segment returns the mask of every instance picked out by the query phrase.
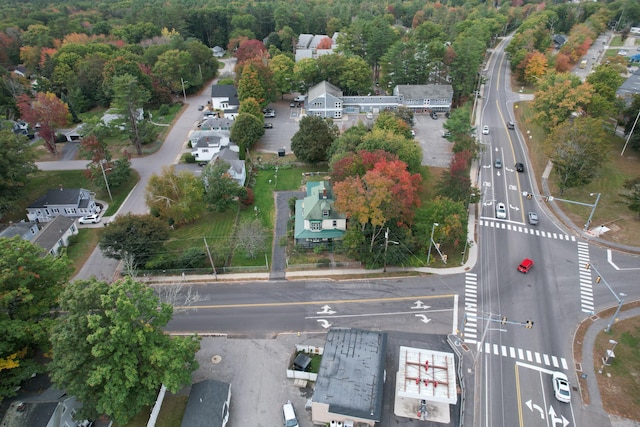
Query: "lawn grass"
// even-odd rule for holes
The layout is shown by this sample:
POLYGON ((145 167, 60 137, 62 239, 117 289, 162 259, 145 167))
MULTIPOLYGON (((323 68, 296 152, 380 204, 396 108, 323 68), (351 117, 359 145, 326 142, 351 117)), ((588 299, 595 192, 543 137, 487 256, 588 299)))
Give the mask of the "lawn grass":
POLYGON ((636 421, 640 421, 640 377, 640 339, 640 318, 636 317, 613 324, 610 333, 601 332, 597 335, 593 351, 594 369, 597 373, 602 368, 603 374, 596 374, 603 405, 606 412, 636 421), (610 366, 603 367, 602 359, 612 347, 610 340, 617 341, 614 352, 615 356, 610 366))
POLYGON ((79 230, 75 243, 71 243, 67 249, 67 256, 72 261, 74 269, 72 276, 76 274, 82 267, 97 246, 101 229, 99 228, 84 228, 79 230))
POLYGON ((610 46, 622 46, 624 45, 624 41, 623 41, 621 36, 620 35, 616 35, 611 41, 610 46))
MULTIPOLYGON (((621 151, 624 144, 624 139, 610 134, 609 139, 610 149, 608 155, 609 161, 601 164, 599 175, 591 183, 581 187, 566 190, 564 194, 560 195, 555 173, 551 174, 549 181, 551 195, 564 199, 589 204, 595 203, 596 197, 590 195, 601 193, 601 197, 595 212, 590 229, 604 224, 612 230, 600 237, 611 242, 640 247, 640 222, 637 215, 627 208, 620 194, 623 190, 622 186, 625 180, 640 176, 640 155, 636 152, 627 149, 624 156, 620 156, 621 151)), ((521 102, 516 110, 516 118, 522 132, 526 136, 528 130, 532 138, 527 139, 528 150, 539 188, 541 188, 541 176, 548 161, 548 157, 544 154, 542 144, 547 133, 533 122, 533 110, 530 104, 521 102)), ((586 223, 591 212, 591 207, 559 202, 558 206, 569 216, 576 226, 581 227, 586 223)))
MULTIPOLYGON (((188 400, 188 396, 178 396, 167 393, 164 398, 163 403, 155 424, 156 427, 180 427, 187 404, 188 400)), ((114 422, 114 427, 146 427, 148 422, 152 407, 145 407, 126 424, 122 426, 114 422)))

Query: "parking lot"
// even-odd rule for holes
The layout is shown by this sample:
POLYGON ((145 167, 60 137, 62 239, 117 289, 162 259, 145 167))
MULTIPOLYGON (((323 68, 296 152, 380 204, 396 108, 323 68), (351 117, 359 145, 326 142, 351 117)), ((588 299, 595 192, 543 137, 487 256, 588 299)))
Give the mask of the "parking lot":
MULTIPOLYGON (((279 101, 271 104, 268 107, 276 111, 276 118, 266 118, 265 122, 273 123, 273 128, 265 130, 265 134, 255 147, 259 151, 274 153, 283 148, 287 154, 291 153, 291 139, 298 130, 300 116, 304 112, 302 108, 291 108, 290 104, 294 96, 290 95, 279 101)), ((443 137, 443 123, 447 120, 441 112, 436 121, 427 114, 416 114, 414 122, 415 138, 422 148, 423 152, 423 164, 434 167, 447 168, 450 163, 452 155, 452 143, 443 137)), ((367 119, 364 114, 353 114, 334 121, 341 132, 359 123, 372 124, 374 119, 367 119)))
MULTIPOLYGON (((201 366, 193 375, 193 382, 212 379, 231 383, 231 404, 229 425, 236 426, 273 427, 282 425, 282 405, 290 399, 294 407, 300 427, 312 427, 311 412, 305 410, 305 404, 312 395, 312 382, 302 389, 294 386, 294 380, 286 378, 286 370, 295 353, 296 344, 315 346, 324 346, 326 333, 306 334, 282 334, 273 339, 236 339, 224 337, 204 337, 201 342, 201 349, 196 356, 201 366)), ((440 335, 394 332, 388 332, 387 355, 385 365, 386 375, 381 426, 401 425, 411 427, 423 426, 425 422, 395 416, 394 411, 395 385, 395 373, 398 367, 399 347, 404 346, 423 348, 437 351, 452 352, 444 335, 440 335)), ((458 407, 453 405, 450 409, 451 425, 458 425, 458 407)), ((181 394, 188 395, 188 389, 184 389, 181 394)))

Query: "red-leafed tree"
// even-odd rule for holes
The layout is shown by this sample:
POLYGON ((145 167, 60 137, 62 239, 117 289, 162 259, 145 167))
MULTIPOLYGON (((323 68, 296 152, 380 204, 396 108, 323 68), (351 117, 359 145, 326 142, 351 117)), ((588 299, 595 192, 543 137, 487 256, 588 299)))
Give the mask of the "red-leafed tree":
POLYGON ((321 39, 317 46, 317 49, 330 49, 332 45, 332 39, 328 37, 323 37, 325 38, 321 39))
POLYGON ((332 166, 331 177, 333 182, 339 182, 351 176, 363 176, 367 171, 371 170, 378 161, 383 160, 391 161, 399 159, 396 155, 383 150, 368 151, 366 150, 361 150, 356 153, 350 153, 341 159, 335 162, 332 166))
POLYGON ((450 198, 455 201, 467 201, 471 192, 471 182, 468 173, 470 162, 474 154, 469 151, 462 151, 454 154, 450 167, 447 171, 443 172, 438 183, 438 189, 439 195, 450 198))
POLYGON ((374 241, 387 223, 393 220, 400 224, 407 224, 412 221, 414 209, 420 205, 419 193, 422 177, 418 174, 410 174, 405 163, 399 160, 389 160, 382 158, 362 176, 348 176, 344 181, 334 184, 335 204, 336 209, 346 214, 349 219, 358 222, 363 233, 367 227, 371 227, 370 251, 373 251, 374 241))
POLYGON ((40 137, 44 140, 45 148, 53 154, 57 154, 56 145, 56 129, 66 124, 69 113, 67 104, 62 101, 53 93, 48 92, 46 93, 38 92, 34 100, 25 95, 21 95, 18 99, 18 107, 20 111, 22 119, 29 123, 33 128, 38 122, 40 127, 39 133, 40 137))
POLYGON ((572 66, 571 61, 571 59, 566 55, 562 53, 558 53, 555 58, 555 69, 558 73, 562 73, 570 71, 572 66))
POLYGON ((236 50, 235 55, 238 61, 238 64, 241 64, 249 60, 256 58, 261 58, 266 54, 267 50, 262 42, 254 39, 250 40, 242 41, 239 45, 238 49, 236 50))

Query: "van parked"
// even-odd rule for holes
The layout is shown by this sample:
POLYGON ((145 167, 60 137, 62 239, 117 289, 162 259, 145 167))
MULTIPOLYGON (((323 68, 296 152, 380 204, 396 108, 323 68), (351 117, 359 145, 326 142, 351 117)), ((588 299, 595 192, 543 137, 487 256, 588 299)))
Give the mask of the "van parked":
POLYGON ((294 408, 290 400, 285 404, 283 406, 283 415, 284 425, 287 427, 299 427, 294 408))

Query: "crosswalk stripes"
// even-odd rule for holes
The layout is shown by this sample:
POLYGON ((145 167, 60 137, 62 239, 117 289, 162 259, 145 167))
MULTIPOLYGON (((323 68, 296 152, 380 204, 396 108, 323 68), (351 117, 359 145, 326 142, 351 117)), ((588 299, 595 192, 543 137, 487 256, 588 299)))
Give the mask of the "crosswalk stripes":
POLYGON ((475 344, 478 338, 477 333, 477 274, 473 273, 465 273, 465 314, 469 314, 469 316, 465 316, 464 333, 464 342, 470 344, 475 344))
POLYGON ((533 352, 529 350, 524 350, 520 348, 508 347, 504 345, 493 344, 484 342, 484 348, 481 343, 477 343, 478 352, 481 352, 503 357, 508 357, 512 359, 517 359, 531 363, 535 363, 539 365, 551 366, 556 369, 561 368, 568 371, 568 364, 565 358, 559 358, 555 356, 537 352, 533 352))
POLYGON ((576 240, 575 236, 571 236, 564 234, 543 231, 538 229, 528 227, 499 221, 480 219, 479 221, 479 225, 494 228, 519 232, 525 234, 559 240, 575 242, 576 240))
POLYGON ((594 301, 592 285, 592 278, 590 269, 587 268, 590 261, 588 244, 584 242, 577 242, 579 270, 580 294, 581 312, 594 313, 594 301))

